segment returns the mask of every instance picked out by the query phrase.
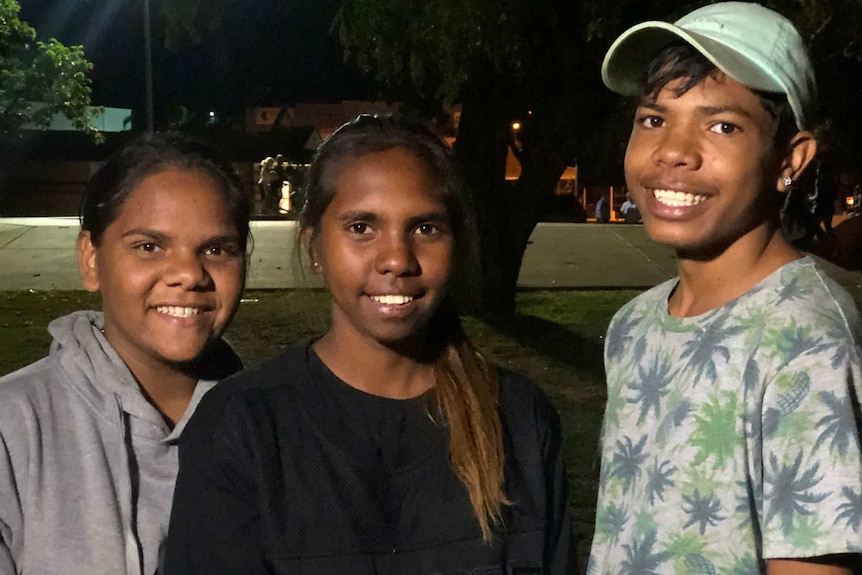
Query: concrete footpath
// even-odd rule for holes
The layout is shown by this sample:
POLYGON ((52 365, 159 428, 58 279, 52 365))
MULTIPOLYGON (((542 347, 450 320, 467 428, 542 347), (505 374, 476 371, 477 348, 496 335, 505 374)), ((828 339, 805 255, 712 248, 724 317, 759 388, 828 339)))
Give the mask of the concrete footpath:
MULTIPOLYGON (((650 242, 641 225, 607 224, 548 224, 538 224, 526 251, 518 285, 524 288, 610 288, 647 288, 675 275, 675 258, 672 249, 650 242)), ((76 217, 62 218, 0 218, 0 290, 72 290, 81 288, 74 247, 79 228, 76 217)), ((303 278, 295 264, 296 221, 253 221, 254 244, 249 271, 248 288, 265 289, 320 286, 316 277, 303 278)), ((821 260, 827 272, 844 286, 862 286, 862 272, 849 272, 821 260)))

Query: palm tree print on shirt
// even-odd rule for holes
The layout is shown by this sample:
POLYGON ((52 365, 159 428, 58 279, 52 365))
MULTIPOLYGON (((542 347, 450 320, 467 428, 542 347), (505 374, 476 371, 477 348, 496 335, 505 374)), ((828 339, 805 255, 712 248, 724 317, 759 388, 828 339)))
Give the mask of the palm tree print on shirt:
POLYGON ((737 324, 727 327, 723 326, 732 316, 729 311, 706 326, 695 331, 694 338, 683 344, 683 352, 679 358, 689 360, 687 365, 693 374, 691 387, 696 386, 704 375, 713 383, 717 377, 717 368, 713 358, 717 355, 723 359, 726 364, 730 357, 728 348, 721 344, 728 339, 736 335, 742 331, 742 326, 737 324))
POLYGON ((817 450, 819 446, 829 440, 831 452, 836 452, 842 457, 846 456, 851 445, 858 441, 856 423, 853 412, 846 398, 839 399, 834 392, 819 392, 818 397, 828 409, 829 413, 816 422, 816 429, 822 429, 813 447, 813 451, 817 450))
POLYGON ((650 505, 654 505, 657 497, 664 502, 664 490, 669 487, 673 487, 675 483, 671 478, 677 469, 669 460, 665 460, 659 463, 657 456, 648 472, 648 477, 646 489, 650 505))
POLYGON ((803 354, 817 353, 821 351, 820 344, 822 337, 815 338, 810 335, 810 327, 797 325, 795 318, 791 318, 790 323, 779 328, 769 329, 765 335, 762 344, 771 351, 771 354, 782 362, 787 362, 803 354))
POLYGON ((695 428, 690 440, 690 444, 699 448, 691 465, 697 466, 705 462, 709 457, 714 457, 713 469, 723 468, 728 458, 732 457, 738 443, 736 427, 739 416, 737 395, 727 392, 721 395, 726 399, 723 404, 720 395, 714 395, 701 409, 700 414, 695 415, 695 428))
POLYGON ((660 416, 662 398, 668 394, 667 387, 671 380, 670 373, 672 365, 664 358, 657 356, 649 370, 645 371, 638 365, 639 380, 628 384, 627 388, 637 393, 635 397, 626 399, 629 404, 640 404, 640 413, 637 423, 641 424, 651 409, 655 411, 656 419, 660 416))
POLYGON ((695 489, 693 494, 683 494, 682 498, 685 503, 682 508, 689 518, 683 526, 684 529, 696 524, 701 535, 705 534, 707 526, 714 526, 727 517, 719 515, 722 506, 720 500, 712 493, 702 497, 699 490, 695 489))
POLYGON ((815 463, 812 467, 806 470, 799 476, 802 457, 801 450, 793 463, 780 465, 775 455, 770 453, 768 467, 765 471, 765 482, 773 488, 766 496, 769 505, 765 521, 768 525, 776 516, 780 517, 782 530, 785 536, 789 536, 793 528, 793 519, 799 515, 810 515, 814 513, 808 506, 818 503, 827 497, 830 493, 814 493, 810 491, 822 481, 823 475, 817 476, 819 469, 819 463, 815 463))
POLYGON ((854 489, 847 487, 843 487, 842 491, 845 501, 837 506, 838 513, 835 520, 835 525, 843 521, 847 526, 859 533, 862 523, 862 493, 857 494, 854 489))
POLYGON ((633 444, 631 438, 627 436, 621 441, 616 441, 616 451, 613 456, 610 476, 621 479, 624 483, 623 492, 628 492, 631 487, 641 476, 643 462, 648 458, 648 454, 642 452, 647 440, 647 435, 643 435, 637 444, 633 444))
POLYGON ((670 553, 666 551, 657 553, 653 553, 653 547, 656 543, 656 529, 647 532, 641 540, 633 540, 631 544, 623 544, 626 558, 622 562, 620 566, 620 571, 621 575, 658 575, 656 569, 669 558, 670 553))

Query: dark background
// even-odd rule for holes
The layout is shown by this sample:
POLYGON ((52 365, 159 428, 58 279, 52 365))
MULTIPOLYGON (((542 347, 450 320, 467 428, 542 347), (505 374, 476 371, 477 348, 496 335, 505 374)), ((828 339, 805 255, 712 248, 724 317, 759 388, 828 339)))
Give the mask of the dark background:
MULTIPOLYGON (((159 3, 172 0, 150 0, 155 115, 158 121, 178 115, 181 105, 191 114, 202 115, 214 110, 221 117, 239 118, 246 106, 287 106, 302 102, 333 102, 345 99, 368 99, 378 96, 373 83, 353 66, 344 63, 341 47, 330 27, 338 4, 331 0, 243 0, 229 8, 221 31, 195 42, 181 35, 170 48, 165 43, 165 24, 159 3)), ((36 29, 39 39, 55 38, 67 45, 84 45, 85 55, 94 65, 91 73, 94 105, 133 108, 138 119, 143 112, 145 97, 144 66, 144 0, 21 0, 21 18, 36 29)))

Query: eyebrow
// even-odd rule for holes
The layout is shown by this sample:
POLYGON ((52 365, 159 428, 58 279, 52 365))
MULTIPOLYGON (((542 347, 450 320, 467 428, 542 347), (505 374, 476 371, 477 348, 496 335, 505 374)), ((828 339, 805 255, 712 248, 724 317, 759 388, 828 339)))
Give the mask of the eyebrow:
POLYGON ((749 111, 737 105, 729 104, 730 105, 716 106, 702 106, 697 108, 705 115, 714 115, 726 113, 730 113, 742 116, 748 118, 752 117, 749 111))
POLYGON ((122 235, 123 239, 124 238, 137 235, 144 236, 157 240, 163 240, 169 238, 166 234, 159 232, 155 230, 143 228, 135 228, 126 231, 122 235))
POLYGON ((449 224, 452 220, 447 212, 432 211, 427 213, 421 214, 412 217, 408 220, 410 227, 417 225, 424 222, 443 222, 449 224))
POLYGON ((357 220, 368 221, 373 222, 379 219, 377 215, 372 212, 356 210, 352 211, 349 211, 342 214, 338 217, 338 222, 347 222, 357 220))
MULTIPOLYGON (((725 113, 730 113, 739 115, 750 119, 752 116, 745 108, 732 104, 713 106, 699 106, 695 109, 704 116, 712 116, 725 113)), ((668 112, 668 107, 651 100, 641 100, 638 105, 640 107, 646 107, 661 113, 668 112)))
MULTIPOLYGON (((412 216, 408 219, 408 223, 411 227, 420 223, 429 221, 434 222, 449 222, 450 218, 446 211, 432 211, 425 213, 417 214, 412 216)), ((337 219, 341 222, 348 222, 358 220, 374 223, 381 219, 377 213, 357 210, 346 212, 337 219)))
POLYGON ((663 105, 659 104, 654 100, 648 99, 643 99, 638 102, 637 106, 649 108, 658 112, 667 112, 667 107, 663 105))
MULTIPOLYGON (((143 236, 158 241, 170 240, 170 236, 156 230, 141 228, 136 228, 127 231, 121 235, 125 238, 132 236, 143 236)), ((242 243, 239 234, 228 234, 209 237, 204 239, 200 244, 202 246, 218 244, 236 243, 238 244, 242 243)))

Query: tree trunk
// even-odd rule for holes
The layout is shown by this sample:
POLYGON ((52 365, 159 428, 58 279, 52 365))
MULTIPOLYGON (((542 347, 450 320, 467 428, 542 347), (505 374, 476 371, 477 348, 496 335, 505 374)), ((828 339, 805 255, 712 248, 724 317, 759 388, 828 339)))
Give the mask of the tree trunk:
POLYGON ((490 65, 470 77, 462 92, 462 112, 455 152, 467 185, 472 192, 478 225, 481 267, 475 292, 477 296, 469 308, 470 313, 504 315, 514 313, 517 281, 528 240, 548 200, 552 197, 555 184, 566 165, 560 142, 552 141, 556 132, 544 130, 537 126, 535 144, 524 154, 520 179, 512 184, 506 182, 506 160, 511 131, 511 123, 517 112, 508 95, 515 91, 492 72, 490 65))
POLYGON ((462 112, 455 149, 455 154, 467 186, 471 193, 476 214, 479 239, 480 269, 474 281, 474 296, 468 304, 467 312, 483 314, 490 313, 506 314, 514 311, 516 285, 522 254, 518 247, 520 242, 513 233, 511 214, 511 192, 505 185, 506 156, 510 126, 500 81, 493 72, 493 67, 489 65, 474 75, 465 83, 462 93, 462 112))

